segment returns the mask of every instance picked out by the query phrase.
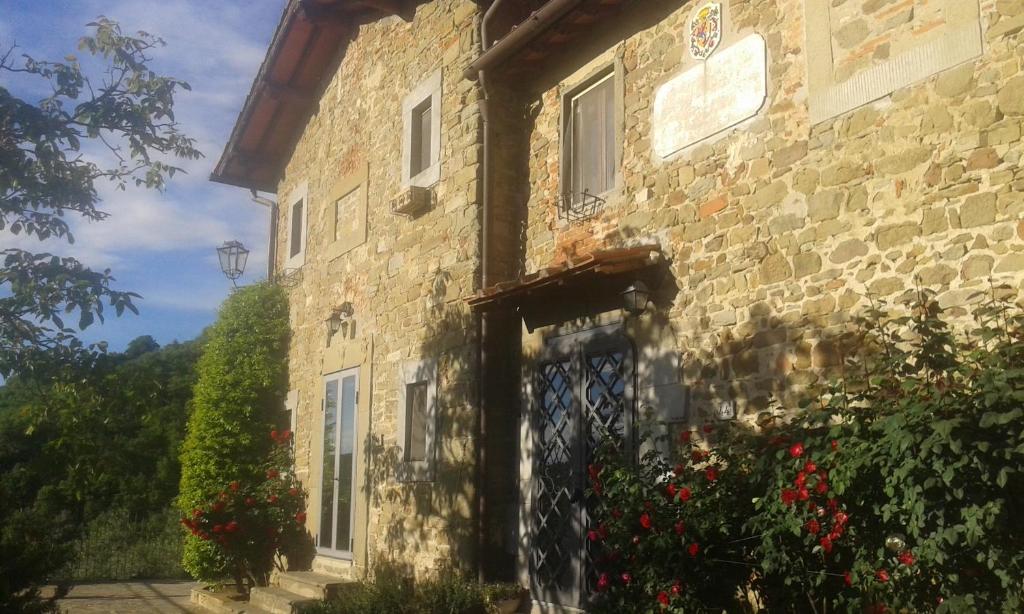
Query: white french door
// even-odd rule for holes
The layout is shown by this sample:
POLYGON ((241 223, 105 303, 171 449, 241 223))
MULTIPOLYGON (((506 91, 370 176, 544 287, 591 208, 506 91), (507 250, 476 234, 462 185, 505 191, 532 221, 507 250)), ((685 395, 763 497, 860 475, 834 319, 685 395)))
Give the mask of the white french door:
POLYGON ((354 544, 354 531, 357 403, 358 393, 358 369, 351 369, 326 376, 324 380, 323 413, 320 504, 320 524, 317 537, 317 551, 327 555, 342 558, 351 558, 354 544))

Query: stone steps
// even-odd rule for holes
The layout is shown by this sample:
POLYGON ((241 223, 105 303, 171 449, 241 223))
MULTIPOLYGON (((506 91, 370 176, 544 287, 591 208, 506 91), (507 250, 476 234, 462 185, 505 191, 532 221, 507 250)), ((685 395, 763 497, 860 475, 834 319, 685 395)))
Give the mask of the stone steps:
POLYGON ((321 565, 317 571, 284 572, 277 575, 270 586, 253 588, 250 593, 248 602, 238 600, 228 591, 214 591, 198 588, 192 590, 191 602, 207 611, 217 614, 298 614, 304 607, 336 596, 343 586, 354 581, 347 577, 349 570, 339 566, 321 565), (322 572, 324 566, 345 573, 346 577, 322 572))

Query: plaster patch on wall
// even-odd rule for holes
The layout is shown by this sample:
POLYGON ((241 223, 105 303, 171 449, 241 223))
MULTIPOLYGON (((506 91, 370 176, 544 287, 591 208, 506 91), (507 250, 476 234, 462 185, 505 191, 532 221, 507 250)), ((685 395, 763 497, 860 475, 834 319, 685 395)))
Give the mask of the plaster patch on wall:
POLYGON ((674 77, 659 87, 655 95, 652 120, 652 141, 655 154, 663 159, 693 144, 725 130, 754 115, 761 109, 767 96, 767 58, 765 40, 755 33, 718 52, 705 62, 698 64, 674 77))

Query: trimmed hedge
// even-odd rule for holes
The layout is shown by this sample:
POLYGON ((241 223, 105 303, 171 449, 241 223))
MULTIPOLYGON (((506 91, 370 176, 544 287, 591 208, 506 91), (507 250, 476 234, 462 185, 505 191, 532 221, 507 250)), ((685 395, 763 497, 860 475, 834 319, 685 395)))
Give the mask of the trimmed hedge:
MULTIPOLYGON (((287 386, 288 311, 286 296, 281 288, 265 283, 239 288, 222 305, 218 319, 209 331, 209 340, 197 365, 198 377, 194 392, 193 408, 181 454, 182 475, 178 505, 182 513, 187 515, 234 480, 253 482, 261 478, 273 442, 266 435, 280 418, 287 386)), ((192 577, 210 580, 221 578, 231 573, 230 566, 214 545, 190 535, 186 538, 182 565, 192 577)))

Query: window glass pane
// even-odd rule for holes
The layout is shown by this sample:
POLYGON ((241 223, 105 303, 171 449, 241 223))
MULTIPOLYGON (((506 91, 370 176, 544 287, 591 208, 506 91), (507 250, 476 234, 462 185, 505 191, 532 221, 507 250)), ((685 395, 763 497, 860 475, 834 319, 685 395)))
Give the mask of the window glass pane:
POLYGON ((431 99, 429 98, 413 109, 410 123, 412 132, 410 146, 410 176, 415 176, 430 166, 432 162, 431 157, 431 99))
POLYGON ((335 469, 338 405, 338 383, 336 379, 326 383, 325 390, 322 470, 319 545, 324 548, 334 549, 333 535, 334 517, 335 469))
POLYGON ((426 461, 427 402, 427 381, 406 384, 406 428, 405 461, 426 461))
POLYGON ((337 503, 337 550, 350 552, 352 533, 352 504, 354 497, 354 485, 353 476, 355 445, 355 416, 356 404, 355 393, 356 377, 352 375, 344 378, 342 382, 340 409, 337 503))
POLYGON ((292 206, 291 219, 291 226, 290 245, 289 256, 293 257, 300 253, 301 249, 302 236, 303 200, 299 200, 292 206))
POLYGON ((575 194, 601 194, 614 187, 615 175, 614 77, 610 75, 573 99, 571 106, 570 177, 571 191, 575 194))

